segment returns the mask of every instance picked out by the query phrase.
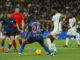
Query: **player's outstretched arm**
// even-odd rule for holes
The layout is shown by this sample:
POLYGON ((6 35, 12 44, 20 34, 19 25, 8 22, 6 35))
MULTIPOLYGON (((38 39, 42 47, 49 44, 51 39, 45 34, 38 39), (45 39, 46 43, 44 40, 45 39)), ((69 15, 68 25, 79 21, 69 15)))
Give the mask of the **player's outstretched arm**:
POLYGON ((47 20, 46 23, 52 23, 54 21, 50 20, 47 20))

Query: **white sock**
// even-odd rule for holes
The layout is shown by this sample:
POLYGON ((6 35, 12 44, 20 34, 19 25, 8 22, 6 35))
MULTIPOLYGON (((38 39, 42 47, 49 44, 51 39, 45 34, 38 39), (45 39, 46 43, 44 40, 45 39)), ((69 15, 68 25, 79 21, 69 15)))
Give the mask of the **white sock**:
POLYGON ((67 36, 66 40, 66 44, 68 47, 68 43, 69 39, 67 36))
POLYGON ((78 39, 76 37, 76 41, 78 45, 80 44, 78 39))
POLYGON ((49 47, 50 51, 51 49, 52 51, 51 42, 50 38, 47 38, 47 43, 49 47))
POLYGON ((51 43, 53 50, 56 51, 55 43, 51 43))

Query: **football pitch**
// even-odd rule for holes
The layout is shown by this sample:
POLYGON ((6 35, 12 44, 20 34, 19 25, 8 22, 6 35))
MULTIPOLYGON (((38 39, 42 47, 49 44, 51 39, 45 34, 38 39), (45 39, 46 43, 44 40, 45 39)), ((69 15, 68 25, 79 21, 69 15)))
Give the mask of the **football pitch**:
MULTIPOLYGON (((5 42, 5 53, 1 53, 1 50, 0 53, 0 60, 80 60, 80 47, 77 47, 77 44, 75 40, 70 40, 69 42, 69 46, 68 47, 64 47, 65 43, 65 40, 55 40, 55 42, 58 52, 58 54, 54 56, 47 55, 47 52, 37 43, 36 42, 32 44, 26 45, 26 46, 21 56, 18 56, 18 53, 20 49, 19 43, 17 39, 16 41, 17 43, 18 52, 15 53, 14 54, 14 50, 13 45, 9 53, 6 53, 6 50, 8 46, 10 40, 8 38, 5 42), (42 50, 42 54, 40 55, 36 55, 35 53, 36 49, 41 49, 42 50)), ((46 45, 47 45, 46 42, 46 40, 44 40, 46 45)), ((1 45, 0 46, 0 51, 1 49, 1 45)), ((1 39, 0 42, 1 43, 1 39)))

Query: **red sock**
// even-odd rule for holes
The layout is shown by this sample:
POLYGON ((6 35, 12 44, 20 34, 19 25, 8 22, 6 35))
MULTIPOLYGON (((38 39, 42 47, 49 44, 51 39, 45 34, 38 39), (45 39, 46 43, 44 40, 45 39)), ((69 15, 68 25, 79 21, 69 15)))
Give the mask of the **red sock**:
POLYGON ((21 47, 22 44, 22 39, 19 39, 19 43, 21 47))
POLYGON ((17 50, 16 46, 16 42, 17 41, 13 40, 13 46, 15 50, 17 50))

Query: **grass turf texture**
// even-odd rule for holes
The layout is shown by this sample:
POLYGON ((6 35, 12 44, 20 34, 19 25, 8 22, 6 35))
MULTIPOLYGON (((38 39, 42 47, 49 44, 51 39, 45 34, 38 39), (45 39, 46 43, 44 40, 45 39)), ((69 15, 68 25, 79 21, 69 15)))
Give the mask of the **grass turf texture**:
MULTIPOLYGON (((35 43, 27 45, 26 46, 22 54, 22 56, 17 56, 18 53, 20 49, 19 43, 18 40, 16 40, 17 44, 18 52, 17 53, 12 52, 14 51, 14 48, 12 47, 9 53, 5 53, 1 53, 0 51, 0 60, 23 60, 21 59, 26 60, 80 60, 80 47, 77 47, 77 44, 75 40, 70 41, 72 40, 69 41, 69 46, 68 47, 64 47, 65 43, 65 40, 55 40, 55 42, 57 49, 59 53, 55 56, 53 56, 47 55, 47 52, 37 43, 35 43), (42 54, 40 55, 36 55, 35 53, 36 49, 41 49, 42 50, 42 54)), ((8 44, 10 40, 8 38, 5 42, 5 52, 6 52, 6 50, 8 46, 8 44)), ((46 42, 46 40, 44 40, 46 45, 47 45, 46 42)), ((1 43, 1 39, 0 41, 1 43)), ((1 46, 0 45, 0 47, 1 47, 1 46)), ((1 50, 1 49, 0 48, 0 50, 1 50)))

